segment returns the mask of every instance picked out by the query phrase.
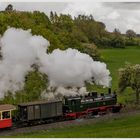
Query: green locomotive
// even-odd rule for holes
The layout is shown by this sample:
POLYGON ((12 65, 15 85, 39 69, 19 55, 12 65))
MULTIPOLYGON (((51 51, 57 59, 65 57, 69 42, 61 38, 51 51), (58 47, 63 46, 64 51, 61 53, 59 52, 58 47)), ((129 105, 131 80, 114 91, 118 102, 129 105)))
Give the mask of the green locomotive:
POLYGON ((69 97, 65 97, 63 101, 63 113, 64 113, 66 118, 73 118, 73 119, 90 115, 94 115, 101 114, 105 113, 110 112, 116 113, 119 112, 122 107, 122 106, 120 103, 118 106, 117 101, 117 95, 115 93, 111 93, 110 89, 109 92, 109 93, 104 95, 103 93, 99 95, 97 92, 90 93, 86 96, 82 97, 82 96, 69 97))

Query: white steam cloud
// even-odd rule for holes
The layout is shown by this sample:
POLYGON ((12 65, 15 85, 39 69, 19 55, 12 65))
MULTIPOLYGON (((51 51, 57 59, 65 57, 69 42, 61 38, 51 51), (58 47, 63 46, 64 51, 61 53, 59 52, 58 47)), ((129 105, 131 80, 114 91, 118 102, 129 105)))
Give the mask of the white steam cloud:
POLYGON ((96 84, 104 86, 109 86, 111 79, 109 70, 106 67, 105 63, 98 62, 93 60, 89 55, 81 53, 77 50, 73 49, 68 49, 64 51, 58 49, 54 50, 50 55, 45 52, 49 45, 49 43, 46 39, 41 36, 32 35, 29 29, 26 31, 21 29, 9 28, 4 34, 0 41, 1 45, 1 51, 2 59, 0 62, 0 98, 3 98, 6 92, 10 91, 14 93, 15 91, 23 89, 24 85, 25 77, 28 73, 28 72, 32 70, 32 65, 35 64, 39 66, 39 71, 48 75, 49 81, 49 87, 53 87, 57 88, 53 94, 56 95, 60 94, 63 95, 67 94, 69 95, 73 95, 79 92, 79 94, 83 94, 83 91, 86 92, 86 90, 82 88, 85 84, 85 82, 92 82, 93 80, 96 84), (71 86, 72 90, 66 89, 66 88, 71 86), (80 88, 79 90, 76 90, 76 86, 80 88))
POLYGON ((1 49, 2 59, 0 62, 0 96, 1 98, 5 96, 3 95, 8 91, 14 92, 22 89, 24 85, 25 77, 26 76, 28 72, 32 70, 31 66, 35 63, 37 63, 39 58, 40 58, 41 52, 45 52, 46 48, 49 44, 49 43, 47 40, 40 36, 32 36, 32 35, 29 30, 27 31, 25 31, 21 29, 9 28, 4 34, 2 38, 1 39, 1 49))
POLYGON ((74 96, 79 95, 83 96, 89 93, 87 92, 86 87, 77 88, 77 87, 66 88, 62 87, 57 87, 55 91, 52 92, 52 91, 47 92, 47 95, 45 90, 43 93, 42 91, 42 97, 49 100, 56 98, 57 99, 62 99, 62 97, 67 96, 74 96))
POLYGON ((69 87, 67 86, 74 87, 83 87, 85 84, 85 82, 91 82, 94 80, 95 83, 99 85, 106 86, 108 86, 110 82, 111 79, 109 75, 110 73, 108 69, 107 71, 106 65, 105 63, 97 62, 99 61, 94 61, 89 55, 81 53, 77 50, 69 48, 70 49, 68 49, 64 51, 58 49, 54 50, 51 54, 48 54, 46 59, 43 60, 47 62, 42 63, 44 64, 43 67, 40 68, 40 71, 47 74, 49 78, 50 84, 50 86, 55 87, 60 87, 58 86, 65 87, 69 87))

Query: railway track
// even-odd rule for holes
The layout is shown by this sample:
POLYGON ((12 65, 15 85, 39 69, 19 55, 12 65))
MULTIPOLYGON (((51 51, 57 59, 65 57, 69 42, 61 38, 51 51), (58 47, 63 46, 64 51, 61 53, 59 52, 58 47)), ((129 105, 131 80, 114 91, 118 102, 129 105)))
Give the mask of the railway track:
POLYGON ((136 114, 140 114, 140 110, 133 110, 132 112, 132 110, 128 112, 123 110, 122 111, 122 112, 114 114, 113 113, 105 114, 107 115, 96 116, 88 118, 84 118, 73 120, 58 122, 56 122, 48 124, 44 124, 33 126, 19 128, 13 127, 15 128, 2 130, 0 132, 0 137, 5 137, 9 136, 7 137, 13 136, 18 134, 27 133, 42 131, 43 130, 48 131, 52 129, 61 128, 72 126, 88 124, 95 123, 101 121, 106 121, 112 119, 118 119, 122 117, 128 116, 128 115, 130 116, 136 114))

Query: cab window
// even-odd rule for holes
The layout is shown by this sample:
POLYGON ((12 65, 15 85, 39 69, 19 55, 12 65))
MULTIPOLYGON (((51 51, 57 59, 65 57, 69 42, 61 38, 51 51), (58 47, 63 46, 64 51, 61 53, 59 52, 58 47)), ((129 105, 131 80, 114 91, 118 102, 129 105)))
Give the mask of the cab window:
POLYGON ((10 118, 10 111, 4 111, 6 112, 2 112, 2 119, 6 119, 10 118))

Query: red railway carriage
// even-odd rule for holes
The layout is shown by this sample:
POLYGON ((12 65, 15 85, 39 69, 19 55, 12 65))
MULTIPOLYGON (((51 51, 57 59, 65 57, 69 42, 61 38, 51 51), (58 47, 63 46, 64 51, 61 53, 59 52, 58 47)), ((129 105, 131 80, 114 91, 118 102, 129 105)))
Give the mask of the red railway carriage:
POLYGON ((15 106, 7 104, 3 105, 0 105, 0 129, 4 128, 8 128, 12 127, 12 115, 11 114, 12 110, 15 110, 16 109, 15 106))

